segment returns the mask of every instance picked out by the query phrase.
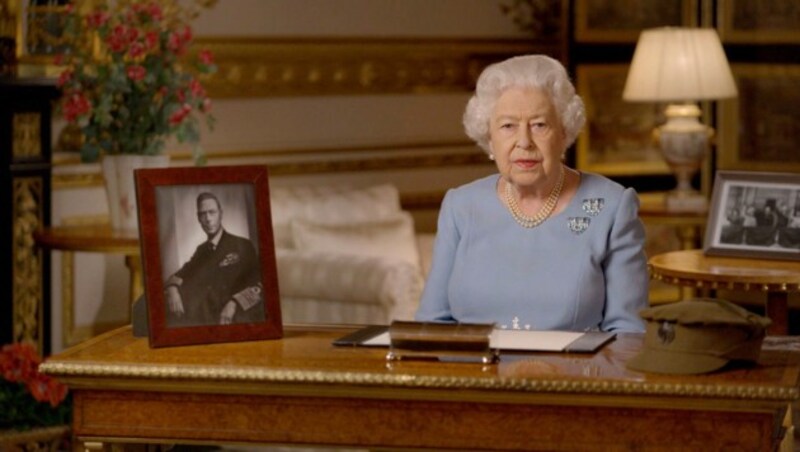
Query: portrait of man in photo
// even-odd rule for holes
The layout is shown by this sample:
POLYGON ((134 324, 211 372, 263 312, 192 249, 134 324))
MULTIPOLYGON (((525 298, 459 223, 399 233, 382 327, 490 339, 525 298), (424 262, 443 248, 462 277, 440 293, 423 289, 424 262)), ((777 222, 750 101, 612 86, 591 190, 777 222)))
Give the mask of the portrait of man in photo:
POLYGON ((252 187, 236 184, 218 186, 172 187, 160 196, 159 211, 173 208, 172 215, 160 214, 161 247, 163 262, 166 322, 167 328, 209 325, 224 325, 263 322, 266 316, 255 226, 255 213, 252 208, 252 187), (188 223, 190 219, 194 223, 190 229, 188 223))

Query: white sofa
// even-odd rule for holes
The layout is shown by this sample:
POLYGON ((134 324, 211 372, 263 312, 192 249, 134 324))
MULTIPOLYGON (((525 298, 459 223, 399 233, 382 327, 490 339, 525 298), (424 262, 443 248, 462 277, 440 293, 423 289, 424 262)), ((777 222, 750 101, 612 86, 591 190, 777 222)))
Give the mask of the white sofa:
POLYGON ((387 324, 396 319, 411 320, 416 310, 430 260, 433 234, 416 235, 411 213, 401 210, 398 189, 388 184, 360 188, 344 186, 277 187, 270 190, 271 209, 283 323, 312 323, 387 324))

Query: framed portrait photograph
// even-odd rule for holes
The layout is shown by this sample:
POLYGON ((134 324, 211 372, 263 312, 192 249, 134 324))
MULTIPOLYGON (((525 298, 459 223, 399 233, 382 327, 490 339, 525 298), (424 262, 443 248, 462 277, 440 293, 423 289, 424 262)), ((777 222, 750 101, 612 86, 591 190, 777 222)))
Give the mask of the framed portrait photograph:
POLYGON ((577 151, 576 160, 578 169, 610 176, 651 175, 668 175, 670 171, 653 136, 655 127, 664 123, 663 112, 665 105, 656 103, 627 102, 621 98, 629 68, 629 64, 584 64, 577 67, 577 90, 585 104, 587 120, 584 129, 577 139, 577 151))
POLYGON ((147 307, 150 347, 158 347, 282 338, 282 324, 266 166, 248 165, 241 166, 183 167, 135 170, 144 279, 144 290, 147 307))
POLYGON ((717 2, 718 28, 721 40, 725 43, 750 44, 795 44, 800 43, 800 3, 789 0, 726 0, 717 2))
POLYGON ((800 118, 797 114, 797 106, 800 102, 800 64, 732 64, 732 70, 737 86, 738 94, 736 98, 717 102, 718 124, 717 136, 718 168, 726 170, 771 171, 783 172, 788 171, 800 172, 800 152, 796 151, 800 139, 800 118))
POLYGON ((716 175, 704 242, 704 252, 708 255, 718 255, 740 257, 800 260, 800 174, 787 173, 735 171, 727 171, 719 170, 716 175))
POLYGON ((641 31, 648 28, 667 26, 692 26, 697 25, 697 0, 623 2, 616 0, 575 0, 575 41, 583 43, 635 43, 641 31))

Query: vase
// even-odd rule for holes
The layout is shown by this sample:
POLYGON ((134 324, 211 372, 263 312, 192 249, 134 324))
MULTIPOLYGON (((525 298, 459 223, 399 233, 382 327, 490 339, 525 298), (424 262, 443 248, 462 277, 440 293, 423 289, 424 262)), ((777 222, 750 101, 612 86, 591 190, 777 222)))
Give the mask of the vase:
POLYGON ((108 201, 111 227, 116 230, 138 233, 138 207, 134 177, 134 170, 142 168, 161 168, 169 166, 169 155, 139 155, 125 154, 105 156, 102 161, 102 169, 108 201))

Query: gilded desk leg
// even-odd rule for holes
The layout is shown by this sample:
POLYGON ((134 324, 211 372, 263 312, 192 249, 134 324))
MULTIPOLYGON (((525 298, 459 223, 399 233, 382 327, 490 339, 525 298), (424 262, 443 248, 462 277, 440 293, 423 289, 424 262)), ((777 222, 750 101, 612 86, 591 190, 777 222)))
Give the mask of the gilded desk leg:
POLYGON ((788 292, 767 292, 766 306, 765 310, 768 317, 772 320, 772 324, 768 327, 767 332, 770 335, 784 335, 788 334, 788 292))
POLYGON ((130 279, 130 299, 131 303, 135 302, 143 293, 143 281, 141 261, 140 256, 130 256, 126 256, 126 265, 129 269, 131 278, 130 279))

